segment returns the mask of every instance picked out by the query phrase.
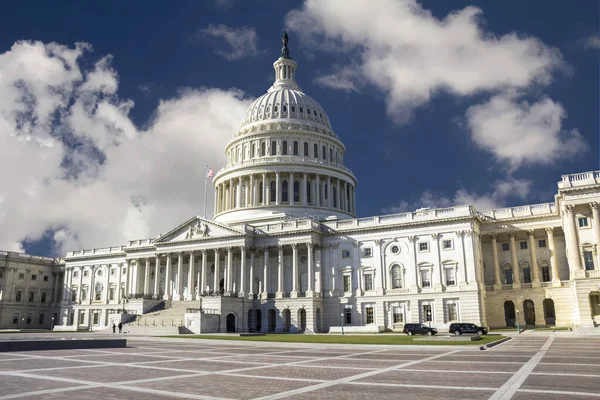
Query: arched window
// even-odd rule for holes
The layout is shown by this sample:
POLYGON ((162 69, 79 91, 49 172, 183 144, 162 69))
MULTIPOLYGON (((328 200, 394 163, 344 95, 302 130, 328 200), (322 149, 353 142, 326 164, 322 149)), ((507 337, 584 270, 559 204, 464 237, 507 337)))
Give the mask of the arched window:
POLYGON ((271 155, 273 156, 277 154, 277 145, 276 141, 272 141, 271 144, 271 155))
POLYGON ((313 154, 314 152, 314 158, 318 158, 318 145, 315 143, 313 147, 314 147, 313 154))
POLYGON ((258 186, 259 186, 258 191, 259 189, 258 198, 258 203, 261 204, 263 203, 263 182, 260 182, 258 186))
POLYGON ((398 289, 402 288, 403 284, 402 279, 402 274, 401 267, 398 265, 393 265, 391 271, 392 289, 398 289))
POLYGON ((300 113, 303 113, 303 107, 299 107, 300 113))
POLYGON ((297 141, 294 141, 293 146, 293 154, 296 156, 300 155, 299 154, 299 146, 297 141))
POLYGON ((275 105, 274 108, 274 112, 277 113, 278 111, 278 105, 275 105))
POLYGON ((330 162, 333 162, 333 150, 331 147, 329 150, 330 162))
POLYGON ((254 158, 256 154, 256 144, 252 144, 252 151, 250 157, 250 158, 254 158))
POLYGON ((310 117, 310 109, 307 108, 307 113, 310 117))
POLYGON ((333 207, 336 208, 337 208, 337 194, 336 190, 333 190, 333 196, 332 194, 333 203, 333 207))
POLYGON ((292 105, 291 107, 291 111, 294 112, 295 112, 295 106, 292 105))
POLYGON ((266 144, 267 143, 263 142, 261 144, 261 155, 263 158, 266 154, 266 144))
POLYGON ((502 266, 503 274, 502 278, 504 279, 504 284, 508 284, 512 285, 513 281, 513 272, 510 264, 507 263, 502 266))
POLYGON ((270 186, 270 202, 274 203, 275 201, 276 203, 276 194, 277 186, 275 181, 271 181, 270 186))
POLYGON ((294 181, 294 191, 293 195, 294 197, 293 201, 296 202, 300 202, 300 182, 298 181, 294 181))
POLYGON ((101 300, 102 294, 102 283, 98 282, 95 286, 95 295, 94 300, 98 301, 101 300))
POLYGON ((283 180, 282 183, 282 202, 287 202, 289 201, 288 192, 288 182, 287 180, 283 180))
POLYGON ((304 142, 304 156, 307 157, 309 156, 309 146, 308 142, 304 142))
POLYGON ((322 157, 325 161, 326 159, 326 146, 322 146, 322 157))
POLYGON ((282 143, 282 155, 287 155, 288 153, 288 148, 287 141, 284 140, 282 143))
POLYGON ((287 107, 288 106, 284 105, 282 106, 282 110, 284 113, 287 112, 287 107))
POLYGON ((324 187, 324 199, 326 200, 328 199, 328 195, 329 191, 328 184, 325 184, 324 187))
POLYGON ((307 203, 311 204, 311 182, 309 181, 307 181, 306 186, 306 198, 307 203))

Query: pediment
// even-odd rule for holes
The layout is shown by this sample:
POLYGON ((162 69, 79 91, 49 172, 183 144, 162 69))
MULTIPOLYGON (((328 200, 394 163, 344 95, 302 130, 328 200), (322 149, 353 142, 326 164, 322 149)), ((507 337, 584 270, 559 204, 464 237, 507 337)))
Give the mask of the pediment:
POLYGON ((228 226, 197 216, 187 221, 165 234, 155 241, 155 244, 188 241, 204 240, 212 238, 236 236, 243 235, 243 232, 228 226))

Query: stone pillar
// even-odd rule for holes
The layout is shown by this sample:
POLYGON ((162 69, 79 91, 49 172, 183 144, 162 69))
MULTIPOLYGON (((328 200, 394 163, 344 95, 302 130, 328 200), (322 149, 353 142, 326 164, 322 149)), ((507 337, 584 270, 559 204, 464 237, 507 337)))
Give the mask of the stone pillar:
POLYGON ((283 259, 283 245, 279 245, 278 248, 278 288, 276 294, 276 298, 280 299, 284 297, 284 282, 283 259))
POLYGON ((327 178, 327 186, 326 192, 327 200, 325 203, 327 208, 332 208, 332 200, 331 198, 332 196, 331 179, 329 175, 327 178))
POLYGON ((290 172, 290 181, 288 184, 288 195, 289 205, 293 205, 294 203, 294 176, 293 172, 290 172))
POLYGON ((502 284, 500 270, 499 258, 498 253, 497 236, 496 232, 491 234, 492 244, 493 263, 494 273, 494 290, 501 290, 502 284))
MULTIPOLYGON (((600 250, 600 203, 596 202, 591 202, 590 206, 592 210, 593 225, 594 231, 594 237, 597 250, 600 250)), ((595 265, 597 270, 600 265, 600 251, 595 251, 596 255, 595 265)))
POLYGON ((510 245, 511 257, 513 276, 513 289, 520 289, 521 287, 518 261, 516 249, 516 243, 515 236, 516 236, 515 232, 510 232, 508 233, 510 240, 510 245))
POLYGON ((535 239, 534 230, 528 230, 527 232, 529 241, 530 255, 531 260, 532 282, 532 287, 540 287, 539 268, 537 260, 537 255, 535 239))
POLYGON ((227 250, 227 257, 226 276, 225 291, 227 295, 231 295, 232 291, 233 275, 233 269, 232 265, 233 261, 233 254, 232 249, 230 246, 227 250))
POLYGON ((302 205, 305 206, 307 205, 307 175, 305 172, 303 175, 303 178, 301 190, 302 195, 301 199, 302 201, 302 205))
MULTIPOLYGON (((127 262, 126 276, 125 295, 128 298, 131 294, 130 288, 131 274, 133 260, 129 259, 127 262)), ((93 296, 95 293, 95 288, 90 288, 90 292, 93 296)), ((96 270, 92 269, 92 274, 94 274, 96 270)))
MULTIPOLYGON (((117 303, 120 303, 122 299, 121 287, 122 277, 122 265, 118 264, 117 265, 118 270, 117 273, 117 278, 118 282, 117 287, 117 303)), ((81 271, 82 277, 83 275, 83 266, 81 271)), ((80 304, 84 304, 81 302, 81 298, 80 300, 80 304)))
MULTIPOLYGON (((240 260, 240 273, 239 292, 239 296, 242 297, 244 296, 246 291, 245 278, 246 253, 246 250, 245 246, 241 246, 240 249, 241 253, 240 260)), ((253 253, 251 253, 251 257, 253 258, 253 253)))
POLYGON ((207 285, 206 277, 207 261, 207 252, 206 250, 202 250, 202 258, 201 271, 201 275, 199 281, 199 286, 198 294, 200 295, 204 293, 204 291, 207 291, 206 287, 207 285))
POLYGON ((311 280, 309 275, 309 288, 314 281, 316 296, 320 298, 323 291, 323 279, 322 274, 323 270, 322 265, 322 246, 316 245, 315 244, 314 251, 313 272, 312 270, 313 279, 311 280))
POLYGON ((234 193, 233 179, 229 179, 229 184, 228 203, 228 210, 235 208, 235 200, 233 195, 234 193))
POLYGON ((189 259, 188 280, 188 291, 187 295, 185 299, 188 300, 193 300, 193 298, 195 290, 194 279, 195 281, 195 261, 194 252, 190 251, 189 259))
POLYGON ((262 173, 262 186, 263 184, 262 191, 262 201, 263 199, 262 205, 266 205, 268 204, 267 195, 267 184, 266 173, 262 173))
POLYGON ((148 256, 146 259, 144 273, 144 287, 143 292, 144 296, 148 295, 150 291, 150 259, 148 256))
POLYGON ((155 257, 155 267, 154 284, 153 299, 157 299, 159 294, 159 286, 160 266, 160 256, 157 254, 155 257))
POLYGON ((170 300, 171 298, 171 254, 167 253, 166 265, 165 272, 165 280, 164 299, 166 300, 170 300))
POLYGON ((182 290, 183 292, 183 256, 181 252, 178 252, 177 278, 176 281, 176 291, 173 295, 173 300, 178 301, 183 299, 182 290))
POLYGON ((241 208, 241 202, 242 184, 242 180, 241 176, 238 180, 235 203, 235 208, 241 208))
POLYGON ((280 205, 281 203, 281 188, 280 173, 278 172, 276 172, 276 205, 280 205))
POLYGON ((255 254, 255 250, 251 248, 250 255, 249 275, 248 284, 248 297, 252 299, 254 296, 254 272, 255 254))
POLYGON ((553 229, 552 227, 546 227, 545 230, 547 234, 548 240, 548 248, 550 255, 550 263, 552 274, 552 278, 553 286, 561 286, 561 282, 558 271, 558 266, 556 256, 555 244, 554 240, 553 229))
POLYGON ((214 249, 215 256, 214 271, 214 277, 213 288, 212 292, 215 293, 220 293, 219 282, 220 284, 220 270, 219 272, 220 264, 220 256, 219 249, 214 249))
POLYGON ((578 231, 576 223, 573 204, 565 206, 567 219, 566 223, 568 227, 568 231, 566 233, 569 238, 566 238, 567 244, 567 249, 569 262, 570 274, 573 277, 584 277, 585 273, 581 264, 578 242, 578 231))
POLYGON ((298 298, 298 247, 295 243, 291 245, 293 253, 292 258, 292 290, 290 294, 290 298, 298 298))
POLYGON ((439 234, 433 233, 431 235, 432 239, 431 243, 432 243, 431 250, 434 255, 435 262, 434 263, 434 269, 433 273, 434 273, 433 279, 432 286, 435 290, 440 290, 440 292, 445 285, 445 283, 443 280, 442 267, 440 258, 439 241, 439 234))
POLYGON ((256 204, 255 201, 255 187, 254 176, 252 175, 250 175, 250 190, 249 201, 247 205, 248 206, 253 206, 256 204))
MULTIPOLYGON (((375 262, 376 267, 374 271, 373 278, 373 284, 376 294, 382 296, 384 295, 384 291, 385 283, 384 285, 385 267, 378 268, 379 265, 383 266, 382 257, 382 240, 376 239, 374 242, 373 255, 375 262)), ((356 268, 360 270, 360 249, 358 241, 354 241, 353 245, 354 247, 353 262, 356 268)), ((364 294, 364 286, 361 286, 361 291, 362 289, 364 294)))
POLYGON ((340 181, 338 178, 336 181, 336 208, 340 210, 342 209, 341 204, 342 206, 341 195, 340 185, 340 181))
POLYGON ((321 199, 320 180, 319 175, 316 175, 315 191, 314 195, 315 199, 314 204, 315 206, 320 207, 321 205, 321 199))
POLYGON ((261 297, 263 299, 267 299, 268 297, 268 288, 269 290, 268 281, 268 274, 269 252, 269 248, 265 246, 264 253, 264 260, 263 277, 263 281, 261 297))
POLYGON ((314 245, 311 243, 307 243, 307 257, 308 269, 307 286, 307 290, 305 296, 308 297, 314 297, 314 273, 315 269, 314 264, 314 245))

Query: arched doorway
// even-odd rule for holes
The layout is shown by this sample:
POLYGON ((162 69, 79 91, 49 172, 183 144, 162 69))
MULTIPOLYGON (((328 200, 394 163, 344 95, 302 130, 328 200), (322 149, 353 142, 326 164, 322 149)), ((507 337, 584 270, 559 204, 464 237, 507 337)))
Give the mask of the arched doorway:
POLYGON ((224 293, 224 278, 222 278, 219 283, 219 293, 222 294, 224 293))
POLYGON ((248 309, 247 319, 247 323, 249 332, 254 332, 255 330, 255 322, 254 320, 255 310, 251 309, 249 311, 248 309))
POLYGON ((262 313, 260 309, 258 309, 257 308, 255 316, 256 315, 255 321, 256 323, 256 331, 260 332, 262 329, 262 313))
POLYGON ((306 330, 306 311, 304 308, 300 308, 298 312, 299 329, 302 333, 303 332, 306 330))
POLYGON ((506 327, 515 327, 516 318, 515 307, 513 302, 511 301, 505 301, 504 306, 504 311, 505 317, 506 327))
POLYGON ((275 309, 269 309, 268 314, 268 332, 275 332, 276 324, 276 313, 275 309))
POLYGON ((546 325, 555 325, 556 321, 555 310, 554 302, 553 300, 548 298, 549 299, 544 299, 543 303, 544 315, 546 325))
POLYGON ((231 313, 229 313, 226 318, 226 331, 229 333, 236 332, 236 318, 235 314, 231 313))
POLYGON ((529 299, 528 299, 523 302, 523 308, 525 323, 526 327, 535 327, 535 309, 533 301, 529 299))
POLYGON ((317 308, 316 311, 316 332, 320 332, 322 331, 321 322, 321 312, 320 308, 317 308))
POLYGON ((289 309, 284 309, 283 312, 283 330, 284 332, 288 332, 290 331, 291 321, 291 313, 289 309))

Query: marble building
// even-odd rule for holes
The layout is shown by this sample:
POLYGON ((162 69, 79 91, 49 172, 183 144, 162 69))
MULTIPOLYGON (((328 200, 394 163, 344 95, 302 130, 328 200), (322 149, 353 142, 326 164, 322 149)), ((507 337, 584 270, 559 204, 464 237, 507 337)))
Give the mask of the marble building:
MULTIPOLYGON (((267 93, 253 101, 225 150, 227 163, 213 178, 215 198, 213 219, 194 216, 158 237, 138 239, 114 247, 69 251, 62 262, 46 266, 60 281, 58 326, 103 329, 117 320, 131 321, 162 304, 175 310, 181 304, 181 324, 189 327, 196 313, 199 331, 330 332, 342 326, 359 333, 401 329, 405 322, 424 322, 445 330, 452 321, 465 321, 492 327, 549 325, 589 328, 600 322, 600 274, 598 250, 600 239, 600 170, 561 176, 554 202, 493 210, 478 210, 471 205, 419 210, 405 213, 356 218, 356 177, 344 164, 346 149, 322 106, 300 89, 295 80, 297 64, 290 57, 285 36, 281 57, 274 62, 275 81, 267 93)), ((3 302, 13 306, 14 289, 3 302)), ((0 276, 0 287, 7 288, 6 274, 0 276)), ((4 327, 12 322, 3 317, 4 327)))

